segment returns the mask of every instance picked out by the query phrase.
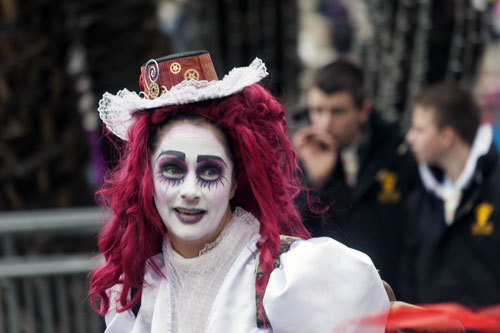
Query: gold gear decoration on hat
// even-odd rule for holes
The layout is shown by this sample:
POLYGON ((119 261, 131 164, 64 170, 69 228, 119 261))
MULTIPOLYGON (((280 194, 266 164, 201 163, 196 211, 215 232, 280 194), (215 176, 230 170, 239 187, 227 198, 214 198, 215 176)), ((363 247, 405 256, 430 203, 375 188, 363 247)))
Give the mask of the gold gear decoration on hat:
POLYGON ((171 73, 176 74, 180 73, 180 72, 182 68, 180 64, 177 62, 175 62, 170 65, 170 69, 171 73))
POLYGON ((168 90, 166 86, 165 85, 161 85, 161 95, 164 95, 168 90))
POLYGON ((152 99, 157 98, 160 94, 160 89, 159 85, 155 82, 152 82, 149 88, 149 98, 152 99))
POLYGON ((197 71, 194 69, 189 69, 185 71, 184 75, 184 79, 187 80, 191 79, 198 80, 200 76, 198 71, 197 71))

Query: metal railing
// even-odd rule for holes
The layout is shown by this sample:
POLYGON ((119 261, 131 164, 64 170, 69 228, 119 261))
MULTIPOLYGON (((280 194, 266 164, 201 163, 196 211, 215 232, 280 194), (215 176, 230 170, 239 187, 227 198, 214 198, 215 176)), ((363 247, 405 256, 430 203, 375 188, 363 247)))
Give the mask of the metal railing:
POLYGON ((75 253, 33 253, 24 251, 26 238, 43 237, 47 238, 60 237, 94 238, 98 228, 97 222, 103 213, 97 208, 77 208, 73 209, 56 209, 33 211, 0 213, 0 332, 14 333, 25 332, 61 333, 70 332, 84 333, 89 332, 101 332, 105 329, 102 319, 92 311, 87 299, 87 276, 94 263, 92 259, 94 253, 92 248, 81 248, 75 253))

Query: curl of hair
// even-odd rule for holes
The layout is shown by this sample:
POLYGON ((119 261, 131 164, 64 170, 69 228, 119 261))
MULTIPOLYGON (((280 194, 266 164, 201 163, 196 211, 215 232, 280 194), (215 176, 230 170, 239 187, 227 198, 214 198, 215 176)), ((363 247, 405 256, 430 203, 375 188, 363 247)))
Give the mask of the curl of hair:
POLYGON ((257 292, 262 296, 270 274, 274 268, 273 259, 280 251, 280 233, 309 239, 309 234, 302 222, 294 200, 302 189, 297 159, 285 132, 286 119, 283 107, 273 96, 257 83, 229 97, 185 105, 161 108, 154 110, 136 112, 136 121, 129 131, 129 141, 124 143, 120 162, 107 178, 104 186, 98 193, 104 204, 112 209, 113 216, 99 234, 99 247, 105 258, 105 264, 93 273, 89 295, 97 312, 104 314, 108 311, 110 304, 107 290, 117 284, 123 284, 119 301, 121 305, 119 312, 133 307, 138 301, 142 290, 144 268, 146 264, 151 264, 155 270, 160 271, 148 259, 161 251, 162 241, 166 231, 153 203, 153 184, 149 161, 148 143, 155 142, 156 133, 173 117, 183 114, 196 114, 217 123, 229 138, 235 156, 237 187, 235 195, 230 204, 232 208, 238 206, 252 213, 259 221, 262 240, 259 244, 261 265, 265 273, 256 283, 257 292), (139 291, 130 301, 126 299, 131 286, 139 291))

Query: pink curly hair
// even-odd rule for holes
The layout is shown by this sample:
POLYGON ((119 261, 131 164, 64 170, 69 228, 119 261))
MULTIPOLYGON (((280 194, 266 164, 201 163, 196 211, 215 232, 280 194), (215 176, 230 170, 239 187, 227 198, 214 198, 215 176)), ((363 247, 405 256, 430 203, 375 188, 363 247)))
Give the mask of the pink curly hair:
POLYGON ((108 176, 104 185, 98 194, 104 206, 112 210, 113 216, 99 234, 99 247, 105 258, 105 264, 92 274, 89 294, 94 308, 100 314, 106 314, 111 304, 106 290, 117 284, 122 284, 122 291, 119 300, 121 311, 131 308, 139 301, 143 283, 143 274, 146 263, 153 264, 148 259, 161 251, 162 240, 167 231, 153 204, 153 184, 149 161, 150 148, 160 128, 174 116, 181 114, 196 114, 218 124, 229 138, 235 158, 237 186, 235 195, 231 202, 232 207, 238 206, 252 213, 260 222, 260 233, 263 239, 258 245, 261 252, 260 260, 265 273, 256 283, 257 292, 262 296, 270 274, 274 268, 273 259, 279 252, 281 234, 310 238, 309 233, 303 225, 293 199, 301 192, 299 169, 296 156, 285 133, 285 116, 283 107, 273 96, 257 83, 236 94, 220 99, 147 111, 136 111, 136 123, 128 130, 129 142, 124 142, 120 162, 108 176), (131 287, 139 290, 130 301, 126 299, 131 287))

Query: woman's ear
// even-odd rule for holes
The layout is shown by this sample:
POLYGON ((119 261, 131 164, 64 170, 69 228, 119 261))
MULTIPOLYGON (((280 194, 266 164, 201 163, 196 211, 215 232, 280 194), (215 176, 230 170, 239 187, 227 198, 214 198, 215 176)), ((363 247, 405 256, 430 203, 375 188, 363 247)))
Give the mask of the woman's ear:
POLYGON ((237 188, 238 182, 237 183, 236 177, 233 177, 231 190, 230 193, 229 200, 233 199, 234 196, 237 188))

